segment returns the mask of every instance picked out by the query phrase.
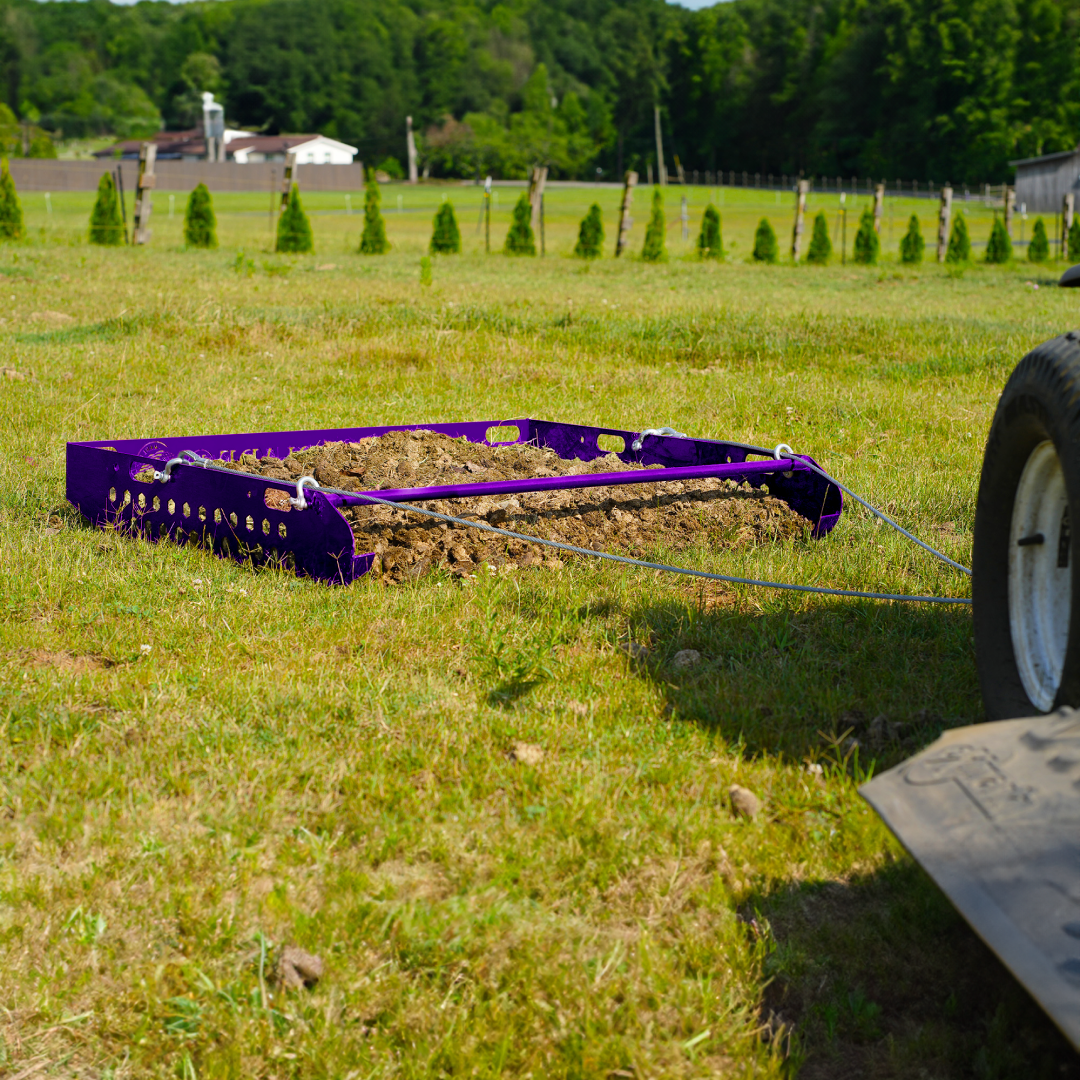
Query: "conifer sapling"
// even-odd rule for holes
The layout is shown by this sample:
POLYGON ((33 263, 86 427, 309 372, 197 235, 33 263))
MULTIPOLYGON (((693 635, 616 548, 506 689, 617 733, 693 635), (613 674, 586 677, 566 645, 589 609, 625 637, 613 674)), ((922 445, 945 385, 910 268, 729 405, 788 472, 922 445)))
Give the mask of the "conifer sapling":
POLYGON ((925 245, 917 215, 912 214, 907 232, 901 240, 900 250, 902 263, 909 265, 918 265, 922 261, 925 245))
POLYGON ((0 240, 21 240, 24 236, 23 213, 14 182, 10 174, 6 160, 0 162, 0 240))
POLYGON ((532 210, 527 193, 523 192, 514 208, 512 222, 504 244, 505 254, 536 256, 536 249, 534 236, 531 226, 531 220, 532 210))
POLYGON ((380 208, 381 192, 373 173, 369 177, 365 190, 364 225, 359 250, 362 255, 380 255, 389 252, 390 246, 386 235, 385 224, 380 208))
POLYGON ((313 251, 313 237, 310 222, 302 207, 298 185, 293 182, 287 207, 281 214, 278 223, 275 251, 281 253, 309 253, 313 251))
POLYGON ((862 213, 858 230, 855 237, 853 258, 856 262, 867 265, 872 265, 876 264, 880 249, 880 242, 874 226, 874 216, 872 208, 868 207, 862 213))
POLYGON ((461 252, 461 239, 460 232, 452 206, 449 201, 444 201, 436 213, 433 225, 433 232, 429 245, 429 253, 434 254, 455 254, 461 252))
POLYGON ((218 246, 216 234, 216 219, 210 194, 204 183, 200 182, 190 193, 185 213, 184 224, 184 233, 185 243, 191 247, 213 249, 218 246))
POLYGON ((114 247, 121 244, 125 239, 117 192, 112 175, 106 171, 99 181, 97 197, 90 217, 89 243, 114 247))
POLYGON ((723 251, 721 229, 721 218, 717 209, 711 204, 704 210, 701 229, 697 243, 697 248, 699 256, 706 258, 723 259, 723 251))
POLYGON ((754 260, 771 264, 777 263, 779 256, 778 244, 775 232, 767 219, 762 217, 756 230, 753 254, 754 260))
POLYGON ((1080 214, 1073 221, 1068 231, 1067 242, 1067 255, 1070 260, 1075 261, 1080 260, 1080 214))
MULTIPOLYGON (((990 229, 990 239, 986 241, 986 262, 1008 262, 1012 257, 1012 242, 1009 238, 1009 233, 1000 217, 995 217, 994 222, 994 227, 990 229)), ((949 252, 953 251, 953 241, 949 240, 949 252)), ((946 261, 952 261, 946 256, 946 261)))
POLYGON ((574 255, 580 258, 593 259, 601 257, 604 238, 604 232, 599 204, 594 203, 580 223, 578 240, 574 250, 574 255))
POLYGON ((958 213, 954 219, 951 227, 949 240, 946 252, 946 262, 952 264, 960 264, 970 261, 971 255, 971 248, 970 237, 963 213, 958 213))
POLYGON ((654 187, 651 215, 647 228, 642 254, 642 260, 653 262, 660 262, 668 260, 665 246, 666 226, 663 205, 663 195, 660 187, 654 187))
POLYGON ((807 255, 807 262, 816 265, 827 265, 832 253, 832 247, 825 213, 822 211, 817 214, 814 221, 812 235, 807 255))
POLYGON ((1029 261, 1039 263, 1044 262, 1050 257, 1050 249, 1046 229, 1043 219, 1039 216, 1034 225, 1032 235, 1027 254, 1029 261))

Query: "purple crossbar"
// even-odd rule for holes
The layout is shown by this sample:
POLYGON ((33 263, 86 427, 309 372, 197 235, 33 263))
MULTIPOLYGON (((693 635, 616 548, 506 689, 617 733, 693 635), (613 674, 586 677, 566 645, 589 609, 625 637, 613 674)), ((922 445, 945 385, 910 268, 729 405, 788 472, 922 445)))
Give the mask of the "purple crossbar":
POLYGON ((436 499, 471 498, 545 491, 714 478, 745 479, 751 476, 771 476, 779 472, 810 471, 802 461, 796 458, 791 460, 736 463, 547 477, 539 477, 416 488, 374 490, 357 494, 366 494, 389 500, 406 502, 436 499))

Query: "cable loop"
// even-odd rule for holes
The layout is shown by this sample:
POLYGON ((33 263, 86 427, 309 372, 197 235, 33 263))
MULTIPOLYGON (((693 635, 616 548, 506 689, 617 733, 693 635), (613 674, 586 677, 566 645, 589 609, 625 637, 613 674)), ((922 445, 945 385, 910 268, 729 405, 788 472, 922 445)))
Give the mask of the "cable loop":
POLYGON ((643 444, 643 439, 647 436, 664 436, 685 439, 690 437, 687 434, 681 433, 670 427, 644 429, 631 444, 632 451, 641 451, 643 444))

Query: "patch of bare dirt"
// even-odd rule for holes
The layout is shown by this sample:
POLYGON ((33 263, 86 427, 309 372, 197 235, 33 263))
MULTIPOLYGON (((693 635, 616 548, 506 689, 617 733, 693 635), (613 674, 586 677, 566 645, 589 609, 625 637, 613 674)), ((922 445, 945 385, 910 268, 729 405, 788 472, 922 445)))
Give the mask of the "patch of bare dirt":
POLYGON ((59 652, 33 648, 22 653, 25 662, 34 667, 50 667, 75 674, 82 674, 87 672, 116 666, 117 661, 97 654, 79 654, 68 652, 59 652))
MULTIPOLYGON (((451 515, 485 521, 509 530, 588 548, 642 557, 659 544, 678 550, 706 540, 712 547, 729 548, 800 537, 811 525, 782 501, 763 492, 716 478, 530 493, 505 498, 482 496, 472 499, 432 500, 418 504, 451 515)), ((636 470, 612 454, 587 462, 561 459, 555 452, 532 445, 487 446, 429 431, 395 432, 353 443, 324 444, 280 459, 247 455, 225 467, 289 482, 310 474, 322 485, 352 492, 636 470)), ((383 580, 394 583, 416 578, 437 567, 465 576, 485 567, 561 567, 563 558, 548 548, 372 504, 345 509, 360 552, 375 551, 383 580)), ((288 495, 282 492, 280 509, 286 509, 288 495)))

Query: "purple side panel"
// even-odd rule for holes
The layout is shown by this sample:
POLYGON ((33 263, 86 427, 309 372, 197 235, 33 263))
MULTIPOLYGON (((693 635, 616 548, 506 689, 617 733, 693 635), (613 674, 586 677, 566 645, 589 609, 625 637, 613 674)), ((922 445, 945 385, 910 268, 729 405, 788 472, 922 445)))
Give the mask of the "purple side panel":
POLYGON ((347 584, 370 569, 374 554, 356 554, 354 539, 332 496, 308 492, 308 510, 277 510, 266 507, 264 497, 267 486, 294 494, 292 485, 188 466, 177 467, 168 483, 138 481, 131 478, 141 462, 130 455, 69 443, 67 454, 67 498, 96 526, 140 533, 152 540, 167 538, 179 543, 204 542, 219 555, 258 565, 276 561, 294 565, 298 573, 329 583, 347 584))
POLYGON ((517 441, 526 441, 531 437, 527 418, 498 421, 403 425, 319 430, 174 437, 159 439, 104 440, 77 444, 82 446, 109 447, 142 458, 161 461, 180 455, 183 450, 191 450, 203 456, 218 460, 237 460, 243 453, 284 458, 294 450, 300 450, 328 442, 353 442, 361 439, 380 436, 394 431, 429 430, 479 443, 485 442, 487 431, 493 427, 518 427, 520 435, 517 441))

